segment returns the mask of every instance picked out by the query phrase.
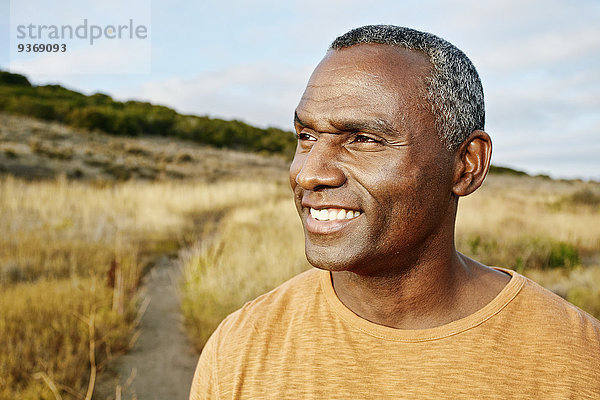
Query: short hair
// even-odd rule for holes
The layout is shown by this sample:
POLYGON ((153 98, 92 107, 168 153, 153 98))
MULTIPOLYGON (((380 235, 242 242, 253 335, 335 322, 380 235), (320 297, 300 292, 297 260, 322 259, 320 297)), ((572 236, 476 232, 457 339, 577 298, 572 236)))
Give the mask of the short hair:
POLYGON ((463 52, 449 42, 432 34, 404 27, 389 25, 369 25, 354 29, 335 39, 329 48, 337 50, 356 45, 366 43, 384 44, 403 47, 407 49, 423 52, 428 56, 433 68, 431 74, 425 77, 425 98, 431 107, 438 132, 448 149, 454 150, 476 129, 484 130, 485 112, 483 89, 479 76, 473 64, 463 52))

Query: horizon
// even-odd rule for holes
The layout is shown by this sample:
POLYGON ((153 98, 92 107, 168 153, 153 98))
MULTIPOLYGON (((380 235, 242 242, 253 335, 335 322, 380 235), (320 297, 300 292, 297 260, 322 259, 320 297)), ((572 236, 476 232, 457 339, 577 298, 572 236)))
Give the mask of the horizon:
MULTIPOLYGON (((272 126, 291 131, 293 111, 311 72, 335 38, 352 28, 371 23, 391 23, 431 32, 449 41, 465 52, 475 65, 481 77, 486 98, 486 130, 494 141, 493 164, 540 175, 600 181, 600 95, 600 28, 596 22, 600 16, 600 4, 590 1, 579 1, 576 7, 557 1, 491 1, 484 6, 474 1, 460 1, 452 5, 440 1, 406 2, 402 6, 390 1, 378 1, 365 10, 360 2, 316 1, 279 3, 266 0, 252 6, 240 2, 192 4, 137 0, 137 5, 148 5, 152 15, 142 12, 140 22, 148 19, 151 52, 147 73, 85 74, 43 74, 39 67, 46 65, 43 54, 18 63, 7 56, 17 33, 14 26, 20 11, 5 0, 0 8, 6 16, 12 15, 14 21, 0 20, 4 50, 0 54, 0 69, 25 75, 34 85, 57 84, 85 94, 104 93, 119 101, 134 100, 164 105, 184 114, 207 115, 214 118, 235 119, 260 127, 272 126)), ((57 20, 81 21, 86 17, 100 15, 89 11, 100 5, 117 10, 119 3, 113 0, 106 2, 90 1, 82 6, 70 1, 29 10, 30 24, 47 24, 51 15, 57 20)), ((145 68, 144 53, 132 53, 132 57, 103 52, 101 40, 93 55, 98 68, 108 70, 111 64, 122 68, 141 60, 139 71, 145 68)), ((137 20, 136 9, 130 7, 126 20, 137 20)), ((55 66, 62 72, 75 64, 55 66)), ((24 0, 15 6, 26 8, 24 0)))

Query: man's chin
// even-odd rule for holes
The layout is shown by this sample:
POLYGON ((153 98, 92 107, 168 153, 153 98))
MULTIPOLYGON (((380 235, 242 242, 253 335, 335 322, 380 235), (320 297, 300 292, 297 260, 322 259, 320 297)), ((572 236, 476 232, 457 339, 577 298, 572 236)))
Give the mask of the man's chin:
POLYGON ((332 251, 332 249, 322 248, 312 249, 307 246, 305 252, 307 259, 312 266, 319 269, 335 272, 338 271, 352 271, 355 264, 347 254, 339 254, 339 252, 332 251))

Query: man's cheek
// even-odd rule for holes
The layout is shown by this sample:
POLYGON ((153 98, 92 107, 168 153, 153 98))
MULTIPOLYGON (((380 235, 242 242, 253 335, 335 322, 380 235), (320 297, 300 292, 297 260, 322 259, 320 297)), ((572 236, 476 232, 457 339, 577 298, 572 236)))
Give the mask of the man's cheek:
POLYGON ((297 185, 296 180, 296 178, 301 168, 301 163, 298 156, 295 156, 290 166, 289 171, 289 179, 292 189, 295 189, 297 185))

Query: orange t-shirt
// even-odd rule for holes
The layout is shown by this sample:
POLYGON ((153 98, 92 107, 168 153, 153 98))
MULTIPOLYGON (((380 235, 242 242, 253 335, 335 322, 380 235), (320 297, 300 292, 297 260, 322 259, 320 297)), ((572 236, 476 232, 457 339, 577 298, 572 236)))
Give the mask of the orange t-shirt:
POLYGON ((569 303, 516 272, 504 270, 513 276, 504 289, 486 306, 472 315, 442 326, 420 330, 401 330, 375 324, 359 317, 343 305, 334 293, 329 272, 313 269, 299 275, 270 292, 250 302, 224 320, 208 341, 201 355, 189 399, 375 399, 430 398, 435 399, 486 398, 600 399, 600 322, 569 303))

